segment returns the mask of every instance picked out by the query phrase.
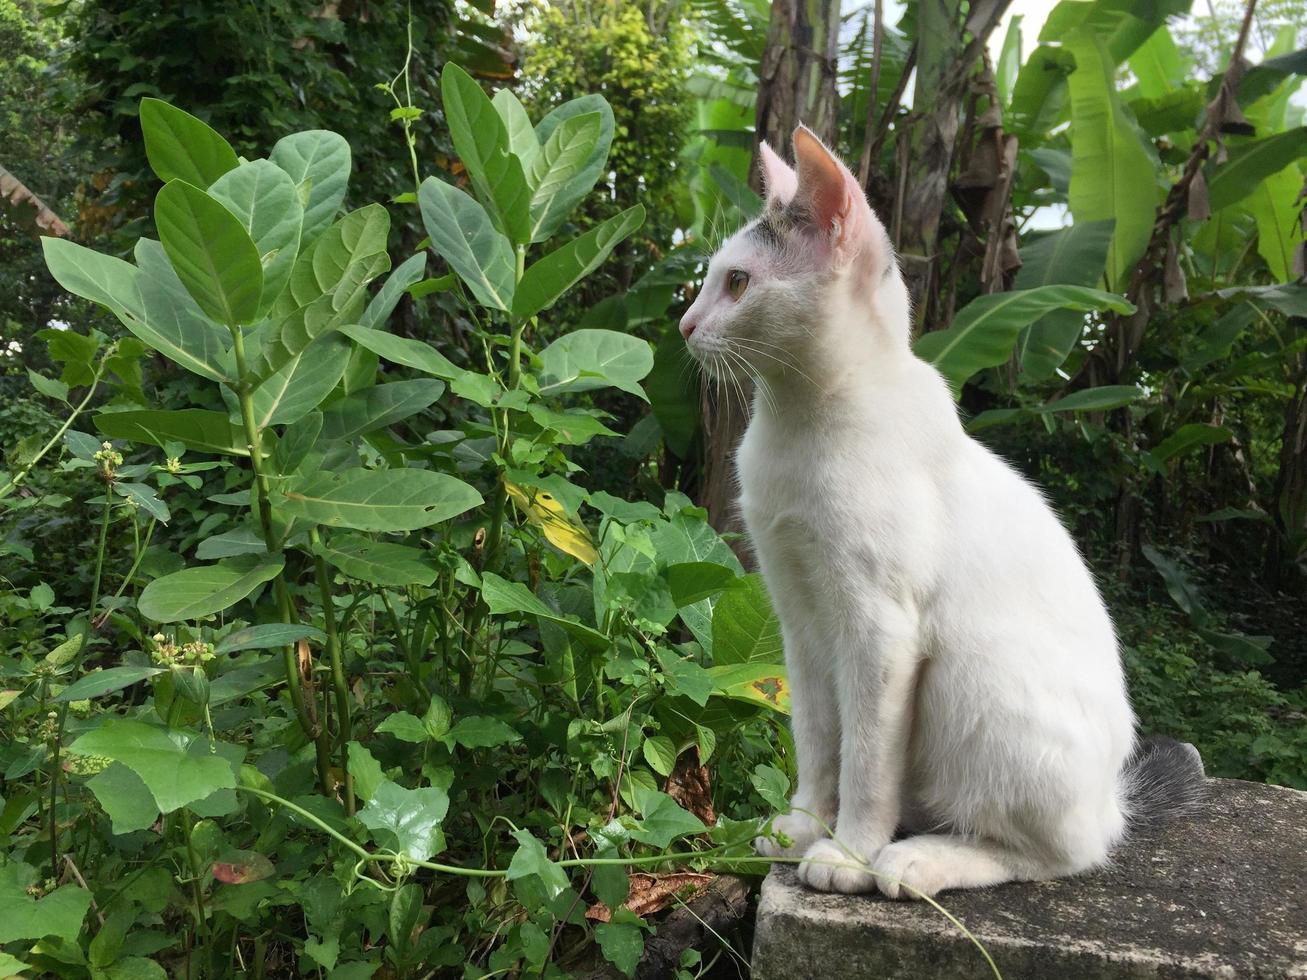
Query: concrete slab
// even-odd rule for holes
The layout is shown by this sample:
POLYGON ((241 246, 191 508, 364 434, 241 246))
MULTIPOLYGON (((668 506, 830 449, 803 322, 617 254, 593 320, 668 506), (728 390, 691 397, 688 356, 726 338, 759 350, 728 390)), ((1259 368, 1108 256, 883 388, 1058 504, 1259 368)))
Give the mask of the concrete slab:
MULTIPOLYGON (((1210 797, 1197 815, 1131 838, 1115 855, 1113 866, 1072 879, 1003 885, 988 890, 945 892, 937 900, 969 928, 988 950, 1006 980, 1104 980, 1122 978, 1272 980, 1307 978, 1307 792, 1230 780, 1210 780, 1210 797)), ((925 903, 892 902, 879 896, 839 896, 812 892, 798 882, 790 865, 773 871, 762 887, 752 962, 754 980, 896 980, 979 980, 996 976, 974 945, 938 912, 925 903)))

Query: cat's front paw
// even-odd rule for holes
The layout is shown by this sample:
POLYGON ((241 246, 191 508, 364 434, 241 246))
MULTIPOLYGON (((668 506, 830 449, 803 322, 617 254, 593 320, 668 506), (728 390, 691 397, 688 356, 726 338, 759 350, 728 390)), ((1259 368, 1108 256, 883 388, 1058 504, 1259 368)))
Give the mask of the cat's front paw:
POLYGON ((830 839, 815 841, 806 851, 798 869, 798 877, 807 886, 819 891, 852 894, 869 892, 875 890, 875 879, 868 858, 874 858, 876 854, 862 855, 830 839))
POLYGON ((800 812, 793 812, 772 819, 772 837, 758 837, 755 841, 755 849, 759 854, 769 857, 797 857, 805 854, 812 844, 827 835, 827 828, 823 824, 809 814, 800 812))

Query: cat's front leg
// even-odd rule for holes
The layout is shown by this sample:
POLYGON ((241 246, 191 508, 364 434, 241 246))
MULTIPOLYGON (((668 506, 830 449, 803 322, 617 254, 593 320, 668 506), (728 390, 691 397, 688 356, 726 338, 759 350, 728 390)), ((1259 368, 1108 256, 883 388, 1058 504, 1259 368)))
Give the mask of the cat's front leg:
POLYGON ((838 680, 836 687, 841 718, 839 804, 834 839, 818 839, 806 851, 798 873, 801 880, 817 890, 856 893, 874 890, 873 862, 881 849, 890 843, 900 819, 915 684, 921 659, 917 616, 909 604, 882 597, 850 611, 842 629, 841 649, 837 652, 838 680))
POLYGON ((776 817, 772 822, 773 835, 784 841, 762 836, 754 842, 759 854, 775 857, 800 857, 817 841, 828 836, 835 823, 838 803, 840 730, 838 701, 829 661, 813 660, 817 650, 804 645, 798 636, 787 630, 784 635, 787 676, 791 692, 791 724, 797 759, 798 785, 792 798, 790 812, 776 817))

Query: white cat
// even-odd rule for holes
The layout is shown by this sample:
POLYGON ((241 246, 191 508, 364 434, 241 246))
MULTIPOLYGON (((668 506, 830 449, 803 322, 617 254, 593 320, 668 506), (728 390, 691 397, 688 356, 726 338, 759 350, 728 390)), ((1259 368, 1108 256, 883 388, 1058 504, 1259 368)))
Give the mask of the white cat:
POLYGON ((1103 863, 1131 823, 1185 804, 1202 790, 1202 765, 1194 748, 1164 739, 1138 745, 1112 623, 1089 572, 1069 535, 1036 489, 963 430, 945 380, 910 351, 909 299, 890 240, 848 169, 803 126, 793 135, 797 172, 763 144, 766 212, 727 241, 711 261, 701 291, 680 324, 691 353, 718 378, 749 374, 757 379, 754 414, 737 455, 742 512, 781 625, 792 695, 798 783, 791 810, 772 824, 793 846, 760 839, 761 852, 803 857, 798 877, 819 890, 917 897, 949 889, 1073 874, 1103 863))

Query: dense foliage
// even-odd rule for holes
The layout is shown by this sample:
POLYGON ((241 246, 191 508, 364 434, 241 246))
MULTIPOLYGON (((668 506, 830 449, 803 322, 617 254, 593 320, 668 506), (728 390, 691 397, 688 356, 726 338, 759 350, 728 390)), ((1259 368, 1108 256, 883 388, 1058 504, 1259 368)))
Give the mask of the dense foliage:
MULTIPOLYGON (((494 5, 287 4, 188 6, 169 13, 131 0, 83 0, 51 9, 0 0, 0 32, 22 56, 0 67, 0 121, 15 138, 0 161, 28 192, 0 210, 0 267, 19 287, 0 303, 0 441, 0 975, 26 970, 70 977, 575 975, 599 967, 633 975, 658 917, 720 871, 758 872, 750 840, 786 801, 793 769, 779 631, 761 583, 694 502, 703 474, 700 394, 673 329, 716 237, 758 209, 749 184, 755 97, 768 47, 768 5, 759 0, 531 5, 494 21, 494 5), (33 193, 73 227, 35 236, 33 193)), ((841 35, 838 140, 890 227, 911 237, 894 203, 919 142, 947 111, 959 113, 931 248, 904 257, 921 292, 917 349, 952 381, 969 428, 1046 488, 1094 565, 1118 624, 1141 726, 1198 744, 1212 773, 1307 787, 1307 646, 1301 628, 1307 556, 1307 293, 1303 283, 1301 9, 1274 4, 1245 45, 1238 10, 1183 25, 1181 0, 1129 13, 1120 4, 1066 0, 1027 54, 1011 32, 993 66, 969 48, 963 97, 951 104, 919 79, 947 76, 967 38, 960 4, 912 5, 896 27, 856 10, 841 35), (901 82, 915 64, 920 94, 909 110, 901 82)), ((683 978, 737 967, 728 935, 671 963, 683 978)))

